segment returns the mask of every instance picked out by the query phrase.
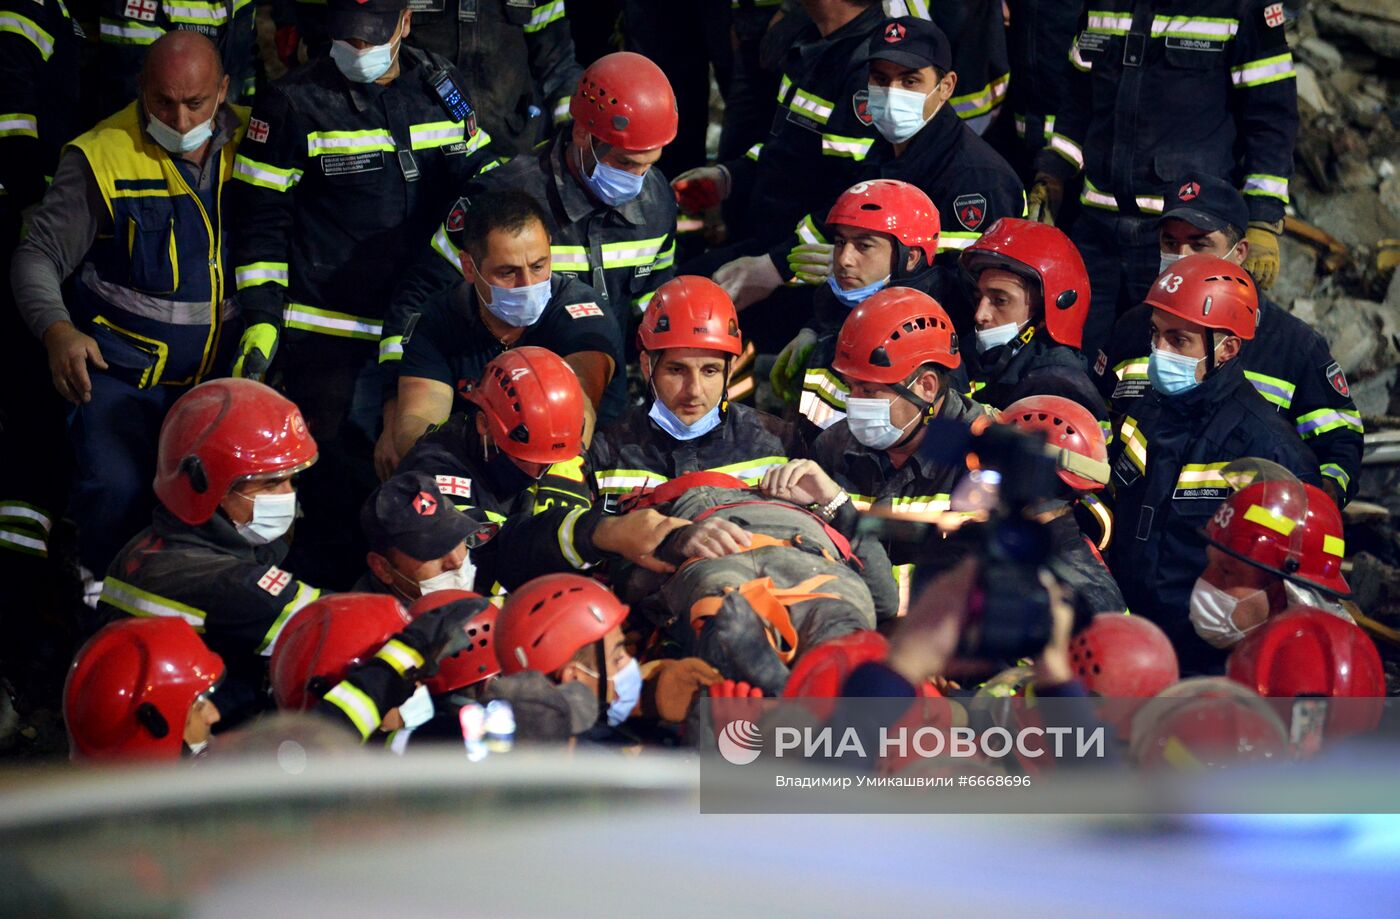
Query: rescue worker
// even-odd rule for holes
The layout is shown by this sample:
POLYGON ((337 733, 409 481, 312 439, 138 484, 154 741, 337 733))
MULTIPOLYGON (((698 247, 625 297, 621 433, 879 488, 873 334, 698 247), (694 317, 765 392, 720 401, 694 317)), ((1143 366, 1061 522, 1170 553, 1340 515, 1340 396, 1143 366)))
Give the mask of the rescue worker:
POLYGON ((358 573, 345 563, 362 555, 353 515, 375 480, 369 466, 384 423, 382 381, 376 365, 386 314, 394 289, 419 241, 429 238, 438 208, 489 158, 487 133, 477 129, 461 75, 445 60, 404 43, 413 22, 405 0, 336 0, 329 6, 333 51, 270 87, 259 100, 236 165, 237 193, 232 199, 239 229, 232 240, 239 303, 247 323, 232 374, 261 380, 269 373, 302 409, 313 432, 325 443, 328 462, 307 479, 304 498, 310 512, 297 549, 299 566, 327 584, 346 588, 358 573))
POLYGON ((638 662, 628 649, 621 628, 629 609, 614 594, 596 581, 574 574, 553 574, 531 580, 508 598, 499 614, 494 641, 498 663, 505 678, 530 670, 542 674, 555 686, 576 683, 592 692, 597 701, 597 727, 616 728, 629 718, 640 701, 643 682, 638 662))
POLYGON ((624 495, 636 488, 656 485, 691 471, 724 472, 754 486, 766 470, 806 453, 792 425, 757 409, 729 401, 726 395, 734 363, 743 351, 737 313, 725 292, 709 279, 681 275, 662 286, 647 307, 639 333, 641 372, 651 391, 651 405, 634 407, 620 420, 599 430, 589 448, 590 463, 600 495, 624 495))
POLYGON ((391 735, 391 749, 402 754, 409 735, 434 716, 434 705, 425 681, 438 673, 441 662, 474 644, 477 636, 468 633, 469 624, 491 604, 472 594, 411 618, 397 599, 377 594, 346 593, 325 597, 306 607, 291 619, 270 663, 270 683, 278 708, 287 712, 312 710, 343 725, 366 741, 379 730, 391 735))
POLYGON ((587 397, 585 440, 590 437, 595 419, 616 417, 625 402, 625 362, 619 326, 605 312, 594 289, 568 275, 552 271, 547 217, 537 200, 522 191, 493 191, 477 197, 464 219, 461 267, 466 278, 427 302, 407 338, 399 373, 394 432, 396 454, 405 455, 424 432, 443 423, 464 405, 466 387, 479 378, 487 363, 507 350, 524 346, 546 348, 562 358, 577 376, 587 397))
POLYGON ((228 101, 249 104, 255 92, 260 66, 257 56, 255 24, 255 4, 250 0, 100 0, 97 11, 99 15, 98 60, 102 75, 99 85, 100 107, 103 114, 117 111, 138 97, 140 74, 144 57, 155 41, 172 31, 190 31, 204 35, 216 45, 225 72, 229 75, 228 101))
POLYGON ((960 90, 948 99, 948 106, 978 135, 983 135, 996 120, 1011 85, 1008 48, 1003 6, 983 0, 964 0, 954 3, 940 3, 929 0, 887 0, 884 4, 887 15, 907 23, 928 20, 942 33, 953 50, 950 69, 959 74, 960 90))
POLYGON ((732 244, 710 252, 685 267, 685 273, 713 276, 741 310, 764 297, 781 283, 778 263, 768 251, 785 239, 805 214, 817 212, 853 183, 876 137, 874 129, 860 118, 851 99, 866 86, 866 71, 860 52, 884 20, 878 0, 803 0, 803 9, 810 19, 787 48, 778 96, 779 112, 764 143, 753 146, 744 156, 716 165, 699 167, 683 173, 673 181, 677 199, 686 213, 697 214, 724 201, 732 201, 727 218, 732 244))
POLYGON ((1193 587, 1189 599, 1190 621, 1200 639, 1215 649, 1229 649, 1273 616, 1292 606, 1320 607, 1349 622, 1352 617, 1336 602, 1352 593, 1341 570, 1345 545, 1341 515, 1333 502, 1317 488, 1295 481, 1255 481, 1223 501, 1204 528, 1206 565, 1193 587))
POLYGON ((219 701, 216 693, 225 671, 222 659, 205 646, 190 623, 179 618, 128 619, 107 625, 83 645, 72 662, 63 690, 63 717, 73 760, 169 760, 205 752, 212 726, 220 721, 219 701))
POLYGON ((1076 502, 1092 497, 1108 483, 1109 471, 1104 432, 1090 410, 1068 398, 1052 394, 1036 394, 1018 400, 1003 409, 1002 420, 1022 430, 1043 435, 1049 445, 1059 451, 1057 472, 1062 484, 1059 495, 1032 508, 1036 520, 1043 524, 1050 540, 1049 569, 1075 597, 1079 609, 1095 612, 1120 612, 1126 609, 1121 591, 1101 558, 1097 545, 1107 543, 1111 533, 1111 523, 1104 528, 1098 544, 1086 534, 1072 512, 1076 502))
POLYGON ((1219 661, 1190 629, 1189 604, 1192 583, 1207 563, 1201 528, 1232 489, 1222 473, 1230 462, 1245 456, 1271 460, 1309 483, 1320 483, 1316 461, 1294 431, 1246 380, 1238 357, 1244 342, 1254 337, 1259 303, 1252 278, 1242 268, 1215 256, 1191 255, 1167 267, 1150 290, 1147 301, 1152 307, 1152 349, 1148 371, 1152 389, 1120 423, 1110 450, 1110 495, 1117 531, 1106 558, 1133 613, 1150 617, 1171 637, 1185 674, 1206 672, 1219 661))
MULTIPOLYGON (((895 514, 949 511, 952 487, 967 469, 933 462, 919 450, 932 421, 969 425, 990 412, 950 384, 950 373, 962 365, 958 337, 942 307, 928 295, 912 289, 892 288, 873 294, 851 313, 841 328, 832 367, 850 387, 846 417, 828 427, 815 441, 812 459, 794 461, 764 474, 763 493, 816 508, 843 533, 853 534, 858 512, 877 507, 895 514)), ((912 559, 897 546, 891 552, 901 593, 901 608, 907 608, 912 559)))
MULTIPOLYGON (((859 90, 851 102, 862 124, 879 132, 855 171, 860 180, 887 179, 904 181, 924 191, 931 198, 944 224, 938 240, 939 253, 953 253, 971 244, 980 233, 1001 217, 1018 217, 1024 213, 1024 192, 1019 179, 1005 160, 960 119, 952 101, 958 79, 948 38, 935 24, 914 16, 888 20, 869 40, 862 54, 868 67, 868 83, 859 90)), ((815 210, 800 216, 790 234, 768 250, 773 270, 762 280, 755 271, 744 271, 745 289, 731 288, 725 276, 716 275, 741 309, 771 293, 783 281, 820 284, 831 271, 833 246, 828 229, 817 219, 815 210)), ((941 302, 952 303, 950 290, 941 302)), ((955 261, 955 253, 943 261, 955 261)))
POLYGON ((226 258, 222 199, 248 112, 225 102, 229 82, 213 44, 201 35, 176 31, 153 44, 144 66, 141 98, 69 144, 12 264, 15 299, 31 332, 44 342, 55 389, 72 404, 68 431, 78 466, 68 509, 79 530, 79 557, 89 603, 95 602, 101 576, 116 552, 148 519, 156 435, 167 409, 190 387, 218 371, 233 338, 227 327, 232 311, 225 284, 226 258), (78 268, 67 304, 60 287, 78 268))
POLYGON ((593 507, 593 488, 583 451, 584 398, 577 376, 561 358, 542 348, 527 346, 508 351, 492 360, 466 394, 469 409, 423 437, 400 463, 399 473, 420 472, 434 476, 440 489, 461 511, 501 526, 494 536, 473 552, 477 591, 498 594, 543 573, 589 569, 613 553, 637 559, 650 553, 670 530, 686 524, 649 512, 612 517, 593 507))
POLYGON ((1051 0, 1008 0, 1006 5, 1010 15, 1006 36, 1010 69, 1017 77, 1007 88, 1005 100, 1011 124, 1005 125, 1005 116, 990 139, 1027 182, 1035 174, 1032 165, 1035 155, 1050 142, 1060 101, 1067 97, 1071 67, 1066 53, 1075 38, 1079 5, 1051 0))
POLYGON ((572 121, 560 127, 552 139, 538 150, 483 173, 468 186, 431 239, 436 256, 425 255, 397 297, 389 336, 406 334, 411 317, 433 292, 452 286, 463 270, 458 238, 476 196, 488 191, 507 189, 528 193, 545 209, 553 271, 592 286, 598 305, 626 335, 658 286, 670 278, 674 270, 676 206, 664 176, 653 167, 677 132, 678 115, 671 87, 657 65, 636 54, 621 52, 603 56, 585 71, 570 101, 572 121))
POLYGON ((1066 181, 1083 171, 1082 210, 1071 232, 1088 268, 1096 306, 1086 324, 1085 353, 1098 354, 1118 314, 1141 301, 1158 262, 1157 219, 1182 174, 1207 174, 1236 184, 1249 202, 1248 255, 1245 266, 1266 290, 1278 274, 1279 245, 1299 122, 1295 73, 1285 34, 1284 4, 1267 0, 1188 0, 1181 2, 1114 0, 1104 4, 1084 4, 1072 49, 1069 93, 1062 97, 1048 144, 1036 157, 1037 174, 1028 200, 1032 219, 1055 219, 1066 181))
POLYGON ((154 491, 159 501, 149 528, 136 535, 114 559, 104 582, 98 611, 107 621, 128 617, 166 617, 190 622, 228 666, 227 678, 222 688, 220 709, 226 721, 236 723, 259 709, 264 666, 289 618, 320 595, 320 591, 279 567, 289 549, 282 537, 293 527, 298 499, 291 479, 317 461, 317 446, 296 406, 265 385, 246 380, 222 379, 200 384, 175 402, 161 427, 154 491))
MULTIPOLYGON (((1365 430, 1345 376, 1325 340, 1307 324, 1261 294, 1256 335, 1239 356, 1246 376, 1264 398, 1282 412, 1317 457, 1324 478, 1323 486, 1340 508, 1356 493, 1365 430)), ((1199 253, 1214 255, 1238 264, 1246 263, 1251 244, 1246 238, 1249 210, 1241 194, 1228 183, 1203 173, 1184 177, 1172 191, 1157 229, 1162 270, 1188 254, 1199 253)), ((1128 413, 1147 388, 1146 356, 1151 308, 1144 304, 1132 308, 1115 324, 1110 342, 1094 367, 1101 392, 1112 401, 1114 415, 1128 413)))
MULTIPOLYGON (((12 296, 10 262, 21 238, 22 214, 40 201, 57 166, 62 145, 79 133, 79 62, 80 32, 62 0, 0 0, 0 151, 0 297, 1 335, 17 345, 9 350, 0 381, 0 444, 10 470, 0 503, 0 575, 18 591, 27 592, 23 571, 33 571, 34 559, 48 557, 49 534, 65 495, 68 461, 52 451, 22 450, 21 444, 57 444, 63 441, 64 402, 53 392, 32 385, 48 371, 45 351, 26 342, 29 333, 12 296)), ((19 594, 12 595, 12 609, 36 608, 35 602, 19 594)), ((17 636, 25 631, 23 622, 6 621, 17 636)))
POLYGON ((832 271, 813 293, 811 320, 780 352, 770 376, 774 391, 791 402, 795 381, 801 380, 799 411, 810 439, 844 417, 848 386, 830 367, 840 329, 854 309, 874 293, 888 286, 916 289, 940 302, 955 294, 959 279, 951 269, 933 264, 940 238, 940 214, 926 195, 914 185, 896 180, 880 179, 855 184, 838 198, 826 217, 825 227, 833 240, 832 271))
POLYGON ((361 510, 361 526, 370 545, 366 560, 368 571, 355 586, 356 591, 390 593, 407 603, 440 590, 473 590, 475 569, 470 553, 494 535, 497 525, 472 518, 458 510, 449 496, 442 493, 434 476, 409 472, 392 477, 375 490, 361 510))
POLYGON ((1082 259, 1068 238, 1055 228, 1016 218, 1001 218, 962 254, 961 265, 974 282, 978 293, 974 316, 976 348, 966 356, 973 395, 980 401, 1000 409, 1028 395, 1051 394, 1073 399, 1106 423, 1108 409, 1089 377, 1080 348, 1084 321, 1090 311, 1091 291, 1082 259))

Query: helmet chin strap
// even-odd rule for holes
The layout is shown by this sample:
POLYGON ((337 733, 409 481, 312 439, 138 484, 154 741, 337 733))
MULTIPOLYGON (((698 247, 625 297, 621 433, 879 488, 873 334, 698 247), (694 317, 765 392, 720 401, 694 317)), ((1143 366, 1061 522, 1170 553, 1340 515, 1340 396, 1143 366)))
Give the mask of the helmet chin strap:
POLYGON ((901 397, 909 401, 919 407, 920 411, 917 424, 913 424, 903 437, 889 449, 894 449, 902 446, 915 436, 921 428, 927 425, 935 416, 937 412, 937 404, 923 399, 905 384, 891 384, 891 388, 901 397))

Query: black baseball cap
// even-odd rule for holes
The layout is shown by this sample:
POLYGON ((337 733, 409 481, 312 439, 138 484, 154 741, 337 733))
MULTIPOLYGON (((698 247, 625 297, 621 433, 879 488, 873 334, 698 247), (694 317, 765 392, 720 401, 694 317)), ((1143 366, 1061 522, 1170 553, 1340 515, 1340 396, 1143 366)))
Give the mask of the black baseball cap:
POLYGON ((388 43, 396 31, 402 12, 409 8, 408 0, 328 0, 328 16, 327 25, 329 36, 333 39, 359 39, 374 45, 382 45, 388 43))
POLYGON ((931 66, 944 74, 953 69, 951 45, 945 33, 936 25, 929 21, 914 17, 900 17, 886 20, 870 39, 866 49, 866 63, 875 60, 887 60, 909 68, 920 69, 931 66))
POLYGON ((458 510, 447 495, 442 492, 435 476, 416 472, 406 472, 394 476, 379 486, 366 502, 361 511, 361 526, 373 551, 382 555, 394 548, 419 562, 442 558, 464 542, 472 549, 494 536, 496 525, 479 521, 458 510))
POLYGON ((1166 197, 1164 210, 1159 222, 1168 219, 1180 219, 1203 231, 1212 232, 1231 227, 1242 235, 1248 226, 1249 211, 1242 195, 1231 183, 1214 176, 1203 174, 1189 174, 1172 183, 1172 192, 1166 197))

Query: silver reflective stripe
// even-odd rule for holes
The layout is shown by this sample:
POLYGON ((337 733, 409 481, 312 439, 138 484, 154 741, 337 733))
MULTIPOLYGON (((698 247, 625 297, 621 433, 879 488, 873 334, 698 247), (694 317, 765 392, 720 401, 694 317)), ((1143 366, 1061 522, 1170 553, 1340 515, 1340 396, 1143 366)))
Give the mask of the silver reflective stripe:
POLYGON ((143 294, 126 287, 102 280, 98 275, 95 267, 89 262, 84 264, 80 275, 82 282, 109 304, 135 316, 174 325, 187 326, 209 325, 213 317, 210 301, 170 301, 143 294))

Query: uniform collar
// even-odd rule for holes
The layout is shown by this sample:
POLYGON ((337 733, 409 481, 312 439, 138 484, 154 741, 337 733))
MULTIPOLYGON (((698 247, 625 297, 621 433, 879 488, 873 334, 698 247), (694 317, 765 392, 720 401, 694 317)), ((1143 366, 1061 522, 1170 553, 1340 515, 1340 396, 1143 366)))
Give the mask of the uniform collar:
POLYGON ((193 543, 206 548, 212 548, 246 560, 280 562, 289 549, 287 543, 280 539, 263 546, 253 546, 240 535, 230 520, 217 510, 211 518, 203 524, 195 525, 186 524, 164 507, 159 505, 153 513, 152 528, 155 533, 173 543, 193 543))
POLYGON ((595 213, 615 213, 631 226, 639 226, 646 222, 641 203, 647 194, 645 187, 639 196, 617 207, 611 207, 593 199, 569 169, 564 157, 574 155, 571 141, 572 121, 562 126, 555 136, 547 153, 557 192, 570 223, 580 223, 595 213))
POLYGON ((342 82, 354 108, 358 113, 362 113, 373 107, 385 92, 401 84, 405 78, 417 67, 417 60, 410 54, 406 53, 407 45, 401 42, 398 60, 400 71, 398 76, 388 84, 384 85, 376 83, 359 83, 344 77, 329 56, 321 59, 342 82))
POLYGON ((892 144, 880 136, 876 143, 882 159, 890 159, 911 164, 910 171, 922 176, 927 170, 917 169, 918 164, 940 164, 947 163, 964 130, 969 130, 957 115, 950 102, 945 102, 932 119, 913 136, 902 157, 895 158, 892 144))
POLYGON ((1202 409, 1211 407, 1232 397, 1243 378, 1243 364, 1238 356, 1208 376, 1197 386, 1186 392, 1176 396, 1165 396, 1158 392, 1158 397, 1166 409, 1174 413, 1195 415, 1202 409))

